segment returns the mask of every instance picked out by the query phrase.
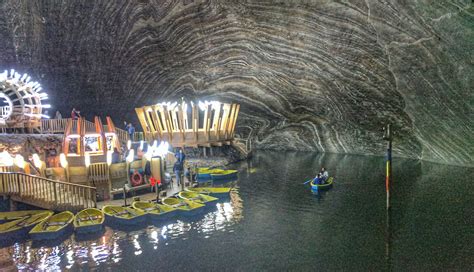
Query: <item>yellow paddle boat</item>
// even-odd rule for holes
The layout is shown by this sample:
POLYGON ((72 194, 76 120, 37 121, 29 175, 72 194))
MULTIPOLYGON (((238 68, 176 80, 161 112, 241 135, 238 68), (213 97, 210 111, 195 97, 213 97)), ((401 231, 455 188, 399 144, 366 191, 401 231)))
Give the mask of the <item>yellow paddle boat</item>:
POLYGON ((218 174, 223 172, 226 170, 221 169, 217 169, 201 168, 197 168, 197 179, 206 180, 210 180, 212 174, 218 174))
POLYGON ((311 184, 311 187, 312 191, 328 190, 329 189, 333 186, 334 179, 333 177, 329 177, 325 183, 326 184, 315 184, 313 179, 310 184, 311 184))
POLYGON ((2 223, 14 220, 21 219, 26 216, 29 216, 41 213, 48 212, 47 210, 24 210, 20 211, 2 212, 0 212, 0 223, 2 223))
POLYGON ((211 178, 213 181, 220 180, 225 180, 238 178, 237 177, 238 170, 225 170, 217 173, 212 173, 210 174, 211 178))
POLYGON ((76 214, 74 221, 75 230, 77 234, 92 233, 96 233, 102 230, 105 219, 105 215, 101 210, 93 208, 89 208, 83 210, 76 214))
POLYGON ((154 203, 154 202, 139 201, 135 201, 134 203, 133 201, 132 207, 138 210, 142 211, 147 214, 149 220, 155 221, 156 220, 168 219, 172 216, 171 215, 175 214, 177 210, 174 208, 166 205, 154 203))
POLYGON ((1 224, 0 227, 0 236, 7 235, 11 236, 22 235, 26 235, 34 226, 47 218, 54 213, 50 211, 44 211, 46 212, 26 216, 20 219, 1 224))
POLYGON ((106 217, 106 223, 131 226, 139 224, 144 222, 146 218, 145 216, 145 212, 127 207, 118 206, 114 205, 105 205, 102 209, 106 217))
POLYGON ((201 194, 214 195, 218 196, 223 195, 227 195, 231 192, 229 191, 233 188, 225 187, 196 187, 194 188, 187 188, 186 190, 197 193, 201 194))
POLYGON ((180 198, 192 201, 203 204, 215 201, 219 200, 218 199, 218 198, 207 195, 197 193, 193 192, 185 191, 183 191, 178 194, 180 198))
POLYGON ((32 228, 32 229, 29 233, 31 238, 34 240, 55 239, 66 233, 67 231, 73 229, 71 224, 74 218, 74 213, 67 211, 65 211, 60 213, 53 215, 44 220, 32 228))
POLYGON ((205 205, 203 204, 188 200, 176 197, 176 196, 166 198, 162 200, 163 204, 176 209, 182 213, 180 214, 191 216, 196 214, 202 210, 201 208, 205 207, 205 205))

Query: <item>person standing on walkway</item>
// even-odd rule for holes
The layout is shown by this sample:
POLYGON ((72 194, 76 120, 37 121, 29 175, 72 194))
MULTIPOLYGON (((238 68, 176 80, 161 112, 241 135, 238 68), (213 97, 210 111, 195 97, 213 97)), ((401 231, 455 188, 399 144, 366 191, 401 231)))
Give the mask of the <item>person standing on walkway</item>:
POLYGON ((81 117, 80 112, 81 111, 78 111, 74 108, 73 107, 71 114, 71 118, 74 120, 76 120, 81 117))
POLYGON ((129 135, 129 140, 133 142, 134 140, 134 136, 133 138, 135 131, 135 130, 134 126, 130 123, 124 122, 124 124, 126 124, 125 130, 126 130, 129 135))
POLYGON ((175 153, 176 162, 175 163, 173 169, 174 173, 175 173, 178 185, 178 187, 181 182, 185 182, 180 180, 184 169, 185 155, 182 149, 179 149, 179 151, 175 153))

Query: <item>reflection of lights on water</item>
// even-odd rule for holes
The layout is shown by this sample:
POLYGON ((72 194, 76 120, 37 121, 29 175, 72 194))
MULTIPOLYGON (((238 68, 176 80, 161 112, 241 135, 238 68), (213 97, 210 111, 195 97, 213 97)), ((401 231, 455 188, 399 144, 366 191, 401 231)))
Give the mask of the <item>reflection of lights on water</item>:
POLYGON ((30 248, 31 247, 27 246, 25 251, 27 252, 27 258, 26 262, 29 263, 31 262, 31 253, 30 248))
POLYGON ((173 223, 158 227, 150 226, 139 231, 127 232, 106 228, 105 234, 93 240, 80 242, 72 239, 67 240, 58 247, 51 247, 30 248, 31 242, 16 243, 7 250, 12 257, 12 260, 18 270, 33 270, 37 269, 56 270, 65 270, 77 268, 94 269, 102 263, 119 264, 123 261, 122 254, 122 246, 129 252, 133 251, 135 255, 143 255, 147 251, 158 249, 160 241, 162 247, 174 243, 178 243, 185 239, 192 240, 196 237, 203 239, 210 239, 214 232, 225 231, 231 233, 235 231, 230 227, 242 218, 242 202, 238 195, 232 192, 229 202, 217 203, 214 211, 210 212, 191 222, 179 220, 173 223), (150 247, 142 247, 140 239, 146 243, 151 243, 150 247))
POLYGON ((73 266, 74 262, 73 255, 74 257, 74 251, 70 249, 70 250, 67 251, 66 256, 68 262, 68 266, 65 267, 68 269, 69 269, 73 266))
POLYGON ((155 230, 151 232, 150 237, 151 238, 153 243, 158 243, 158 232, 155 230))
POLYGON ((161 236, 164 238, 162 239, 167 239, 167 235, 166 235, 168 228, 167 226, 163 226, 163 228, 161 230, 161 236))
POLYGON ((113 244, 112 256, 112 260, 116 263, 117 263, 121 260, 120 255, 121 251, 120 250, 117 242, 115 240, 113 244))
POLYGON ((142 252, 141 247, 138 241, 138 239, 139 235, 135 235, 133 241, 134 246, 136 250, 134 253, 136 255, 140 255, 142 252))

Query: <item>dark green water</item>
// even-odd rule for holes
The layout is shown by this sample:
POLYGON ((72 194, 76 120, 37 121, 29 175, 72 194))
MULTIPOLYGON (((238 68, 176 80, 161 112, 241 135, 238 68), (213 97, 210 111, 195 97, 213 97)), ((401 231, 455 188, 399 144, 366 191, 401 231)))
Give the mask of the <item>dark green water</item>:
POLYGON ((291 270, 409 271, 438 271, 453 270, 466 271, 474 269, 474 242, 473 217, 474 183, 473 168, 463 168, 395 158, 393 167, 394 185, 391 216, 387 217, 385 203, 384 158, 373 157, 293 152, 258 152, 251 161, 235 165, 240 171, 237 193, 233 194, 231 199, 219 204, 203 216, 189 222, 173 222, 164 226, 145 226, 135 231, 120 231, 107 228, 103 235, 83 242, 72 236, 58 244, 44 245, 25 241, 0 249, 0 268, 95 270, 132 271, 169 270, 187 271, 206 270, 291 270), (313 195, 302 183, 314 174, 323 164, 336 179, 334 188, 318 196, 313 195))

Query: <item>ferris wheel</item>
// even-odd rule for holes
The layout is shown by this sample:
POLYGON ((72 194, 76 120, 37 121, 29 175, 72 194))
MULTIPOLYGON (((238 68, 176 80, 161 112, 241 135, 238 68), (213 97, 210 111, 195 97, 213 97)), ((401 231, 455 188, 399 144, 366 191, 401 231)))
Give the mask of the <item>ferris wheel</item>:
POLYGON ((50 108, 50 105, 41 103, 48 98, 48 95, 42 91, 41 85, 37 82, 31 81, 31 77, 26 74, 21 75, 12 68, 10 71, 6 70, 2 73, 0 73, 0 127, 13 128, 33 128, 39 126, 39 122, 41 118, 50 118, 47 114, 43 113, 43 109, 50 108))

